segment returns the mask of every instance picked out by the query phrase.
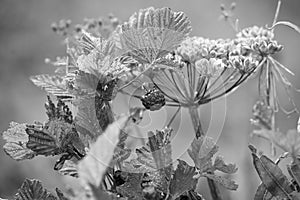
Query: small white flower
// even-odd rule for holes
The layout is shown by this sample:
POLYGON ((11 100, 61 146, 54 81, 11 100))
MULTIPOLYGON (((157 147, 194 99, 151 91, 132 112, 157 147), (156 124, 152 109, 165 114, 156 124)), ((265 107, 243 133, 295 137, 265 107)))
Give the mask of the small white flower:
POLYGON ((200 75, 210 77, 215 77, 220 75, 224 68, 224 65, 221 59, 212 58, 208 59, 204 58, 203 59, 197 60, 195 63, 196 68, 200 75))

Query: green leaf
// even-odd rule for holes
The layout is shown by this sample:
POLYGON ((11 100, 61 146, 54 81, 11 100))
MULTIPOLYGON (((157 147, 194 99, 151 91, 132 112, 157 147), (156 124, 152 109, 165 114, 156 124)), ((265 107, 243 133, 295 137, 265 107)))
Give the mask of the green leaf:
POLYGON ((60 150, 58 143, 54 137, 51 132, 46 129, 42 128, 31 127, 27 127, 26 130, 27 133, 29 137, 29 140, 27 144, 27 148, 28 148, 35 152, 39 155, 43 155, 47 156, 51 155, 53 156, 58 154, 61 153, 60 150))
POLYGON ((143 164, 152 168, 153 169, 159 169, 164 168, 168 166, 172 163, 172 155, 170 141, 170 135, 172 131, 172 129, 167 128, 161 131, 156 131, 155 135, 151 130, 148 134, 148 143, 144 147, 137 149, 137 152, 138 156, 137 160, 143 164))
POLYGON ((95 98, 91 97, 86 97, 82 99, 81 98, 78 108, 78 110, 76 118, 75 117, 76 129, 79 131, 81 139, 83 140, 86 146, 89 146, 89 143, 95 142, 95 141, 99 135, 100 136, 103 132, 103 131, 99 124, 96 114, 95 102, 95 98))
POLYGON ((57 187, 56 189, 56 193, 58 197, 58 200, 69 200, 69 198, 65 197, 65 196, 62 191, 60 191, 57 187))
POLYGON ((99 187, 108 166, 113 156, 114 150, 118 143, 119 139, 120 130, 123 129, 129 117, 122 117, 116 121, 112 124, 108 126, 107 130, 100 136, 98 138, 96 142, 92 144, 90 149, 87 155, 83 160, 78 163, 78 169, 79 177, 85 185, 92 185, 97 188, 99 187))
POLYGON ((66 161, 65 162, 63 166, 59 171, 62 175, 68 175, 74 177, 78 177, 78 173, 77 166, 73 161, 68 160, 66 161))
MULTIPOLYGON (((290 193, 292 193, 292 189, 290 188, 290 184, 287 178, 282 172, 281 170, 274 162, 264 155, 260 156, 259 158, 255 151, 252 151, 253 163, 260 178, 263 183, 270 193, 274 196, 282 198, 291 199, 290 193)), ((255 149, 252 145, 250 149, 255 149)))
POLYGON ((273 126, 272 122, 272 118, 274 114, 274 110, 263 101, 259 100, 260 101, 257 101, 253 107, 253 114, 254 118, 251 120, 253 124, 263 129, 271 130, 273 126))
POLYGON ((225 163, 222 157, 221 156, 217 156, 214 162, 214 165, 213 166, 215 170, 219 170, 220 171, 228 174, 232 174, 236 172, 237 172, 238 169, 237 168, 235 164, 225 164, 225 163))
POLYGON ((53 76, 45 74, 41 74, 43 75, 38 75, 30 77, 30 80, 37 86, 41 88, 47 92, 55 96, 63 96, 70 95, 68 91, 67 84, 65 80, 61 77, 56 75, 53 76))
POLYGON ((204 198, 202 197, 203 196, 193 190, 191 190, 182 195, 178 198, 175 200, 204 200, 204 198))
POLYGON ((195 189, 198 179, 194 178, 193 178, 196 174, 195 170, 196 171, 195 167, 193 167, 189 166, 186 162, 182 160, 178 160, 179 163, 178 164, 171 181, 170 184, 169 191, 170 189, 170 195, 172 195, 172 198, 175 199, 181 195, 185 192, 190 190, 195 189))
POLYGON ((86 53, 89 54, 93 52, 97 52, 99 55, 101 60, 102 59, 105 58, 104 57, 113 55, 117 49, 115 49, 115 45, 113 41, 111 40, 107 40, 102 37, 95 37, 91 34, 85 31, 84 30, 80 41, 81 48, 82 47, 83 47, 86 53))
POLYGON ((148 138, 149 140, 147 144, 141 148, 135 150, 138 156, 137 161, 141 163, 141 164, 145 166, 147 175, 149 175, 153 182, 156 189, 165 193, 166 194, 168 190, 169 183, 173 169, 172 164, 172 156, 170 140, 170 136, 172 129, 167 128, 161 131, 156 131, 156 134, 150 131, 148 134, 148 138))
POLYGON ((91 185, 92 191, 92 192, 94 200, 103 200, 101 199, 110 200, 127 200, 127 198, 120 197, 119 198, 117 194, 102 190, 103 189, 96 188, 92 186, 91 185))
POLYGON ((295 129, 291 129, 293 130, 288 130, 286 134, 279 132, 274 132, 272 136, 274 143, 285 151, 290 153, 293 156, 295 156, 299 154, 300 152, 300 136, 299 132, 295 129))
POLYGON ((137 13, 131 16, 128 22, 123 24, 121 28, 120 39, 122 46, 124 52, 130 54, 134 58, 140 62, 149 64, 162 57, 176 48, 187 36, 191 31, 191 27, 190 22, 186 16, 183 12, 175 12, 168 8, 155 9, 151 7, 146 9, 142 9, 137 13))
POLYGON ((227 189, 231 190, 235 190, 239 187, 238 186, 234 181, 229 179, 229 178, 224 177, 209 173, 205 173, 201 174, 201 175, 215 181, 216 182, 223 186, 227 189))
POLYGON ((83 71, 79 71, 77 75, 76 74, 75 83, 76 87, 80 88, 80 89, 85 91, 90 94, 92 94, 96 93, 97 86, 102 77, 99 77, 93 74, 87 73, 83 71))
POLYGON ((47 189, 44 189, 41 183, 42 182, 40 182, 36 180, 32 180, 26 179, 23 183, 21 187, 16 195, 15 200, 57 200, 57 198, 46 190, 47 189))
POLYGON ((211 171, 213 167, 212 159, 214 155, 218 150, 218 148, 215 144, 212 138, 202 136, 197 139, 194 139, 192 143, 190 148, 188 149, 188 153, 194 162, 196 167, 200 170, 200 173, 211 171))
POLYGON ((287 165, 287 167, 288 171, 291 176, 296 182, 298 185, 299 187, 300 185, 300 161, 298 160, 294 161, 291 165, 287 165))
POLYGON ((11 122, 10 124, 10 128, 2 134, 3 138, 6 142, 3 148, 7 155, 8 155, 12 158, 19 161, 19 160, 32 159, 36 154, 35 152, 26 147, 28 140, 28 135, 27 135, 25 130, 26 128, 26 124, 19 124, 15 122, 11 122))
POLYGON ((141 184, 142 186, 142 179, 144 175, 143 173, 128 173, 128 177, 125 183, 121 185, 116 187, 117 192, 123 196, 126 197, 131 200, 139 200, 143 199, 143 190, 141 184))
POLYGON ((267 189, 263 183, 261 183, 257 189, 256 194, 255 192, 254 200, 277 200, 276 196, 275 198, 271 193, 269 193, 267 189))

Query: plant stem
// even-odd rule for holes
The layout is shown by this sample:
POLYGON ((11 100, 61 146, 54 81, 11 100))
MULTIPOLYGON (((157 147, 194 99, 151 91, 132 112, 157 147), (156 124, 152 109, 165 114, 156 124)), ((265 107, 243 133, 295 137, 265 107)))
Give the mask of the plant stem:
POLYGON ((198 106, 191 106, 190 108, 189 106, 189 111, 193 125, 195 132, 195 137, 198 138, 205 135, 204 130, 203 132, 202 126, 200 121, 200 117, 198 111, 198 106))
MULTIPOLYGON (((202 126, 200 121, 200 117, 198 111, 198 106, 190 106, 189 109, 189 111, 192 121, 195 132, 195 137, 198 138, 202 136, 205 136, 205 134, 202 128, 202 126)), ((212 180, 207 178, 208 183, 210 190, 211 195, 213 200, 222 200, 222 197, 218 187, 216 183, 212 180)))
POLYGON ((208 178, 207 178, 209 189, 210 187, 210 192, 213 200, 222 200, 222 197, 219 189, 216 183, 212 180, 208 178))

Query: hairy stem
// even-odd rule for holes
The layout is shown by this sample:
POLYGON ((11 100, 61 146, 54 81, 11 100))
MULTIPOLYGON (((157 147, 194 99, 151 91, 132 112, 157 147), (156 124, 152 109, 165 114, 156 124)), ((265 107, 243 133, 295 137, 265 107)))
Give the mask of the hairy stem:
POLYGON ((205 135, 204 130, 203 132, 202 126, 200 121, 200 117, 198 111, 198 106, 191 106, 190 108, 189 106, 189 111, 193 125, 195 132, 195 137, 198 138, 205 135))

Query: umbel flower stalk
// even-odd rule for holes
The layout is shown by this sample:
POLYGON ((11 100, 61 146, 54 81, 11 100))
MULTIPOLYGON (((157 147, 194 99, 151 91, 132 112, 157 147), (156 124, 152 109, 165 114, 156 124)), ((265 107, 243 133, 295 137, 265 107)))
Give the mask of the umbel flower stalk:
POLYGON ((211 40, 200 37, 188 37, 173 54, 169 54, 166 58, 167 61, 161 62, 158 66, 158 72, 150 79, 153 83, 166 97, 167 106, 175 106, 188 108, 195 132, 196 138, 206 135, 201 127, 200 117, 198 110, 201 105, 209 103, 214 100, 229 94, 237 88, 250 77, 261 64, 265 62, 265 59, 260 57, 253 57, 244 51, 247 41, 237 43, 235 40, 211 40))

